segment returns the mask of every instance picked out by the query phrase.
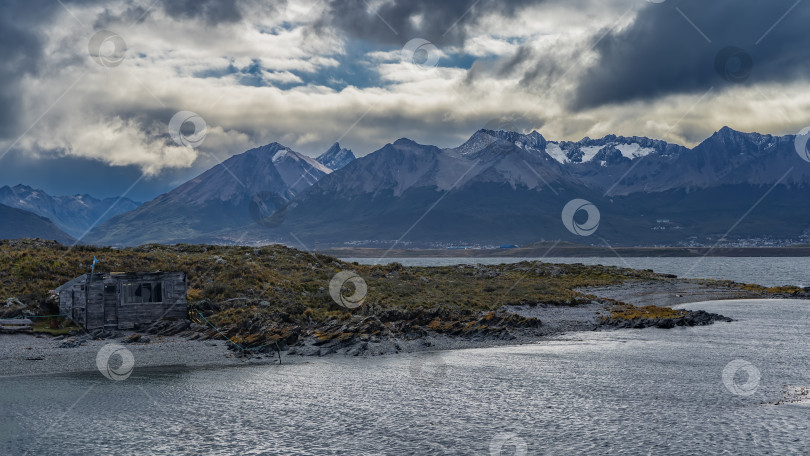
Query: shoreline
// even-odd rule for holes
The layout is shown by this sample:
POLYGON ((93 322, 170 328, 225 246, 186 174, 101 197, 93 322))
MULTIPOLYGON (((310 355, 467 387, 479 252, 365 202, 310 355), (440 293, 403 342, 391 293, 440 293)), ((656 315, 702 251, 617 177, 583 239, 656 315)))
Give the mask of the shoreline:
POLYGON ((528 246, 503 248, 421 248, 388 250, 384 248, 368 247, 336 247, 319 249, 316 253, 342 258, 388 259, 407 258, 538 258, 550 257, 571 258, 587 258, 591 257, 614 258, 618 256, 628 258, 643 257, 666 258, 735 257, 757 257, 794 258, 810 256, 810 246, 804 245, 773 247, 720 247, 712 248, 707 246, 695 247, 628 247, 618 246, 613 248, 565 243, 538 243, 528 246))
POLYGON ((131 352, 135 361, 133 376, 142 370, 175 368, 184 369, 215 368, 280 364, 297 364, 313 357, 335 356, 363 358, 399 354, 534 344, 570 333, 655 327, 664 328, 711 324, 717 321, 724 321, 725 317, 708 313, 692 320, 662 326, 660 318, 640 319, 610 323, 602 318, 610 315, 610 301, 669 307, 685 303, 737 299, 791 298, 789 296, 764 296, 760 293, 709 285, 695 281, 676 279, 670 282, 637 282, 605 287, 585 288, 578 290, 605 299, 578 306, 550 305, 512 305, 502 307, 503 312, 529 319, 536 318, 542 323, 535 327, 518 327, 492 334, 482 333, 468 338, 436 333, 421 334, 416 337, 371 337, 366 339, 334 340, 324 341, 312 336, 305 337, 279 351, 269 350, 254 354, 242 353, 227 340, 202 337, 207 328, 196 324, 176 335, 141 334, 131 331, 120 331, 114 337, 94 338, 88 334, 72 337, 54 337, 42 334, 0 334, 0 379, 27 376, 56 375, 98 372, 96 364, 96 354, 106 344, 120 344, 131 352))

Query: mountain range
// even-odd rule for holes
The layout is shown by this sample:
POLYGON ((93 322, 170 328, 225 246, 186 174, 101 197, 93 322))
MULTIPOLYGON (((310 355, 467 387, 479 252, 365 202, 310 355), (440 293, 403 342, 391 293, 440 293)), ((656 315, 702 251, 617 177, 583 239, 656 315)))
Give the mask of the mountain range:
POLYGON ((722 239, 759 244, 807 242, 810 231, 810 199, 806 191, 810 182, 810 165, 797 155, 793 138, 743 133, 725 127, 693 149, 646 138, 613 136, 570 142, 549 141, 537 132, 527 134, 505 131, 480 130, 459 147, 442 149, 403 138, 355 161, 339 171, 326 176, 295 198, 285 209, 284 226, 250 225, 228 233, 215 233, 210 242, 281 242, 293 244, 392 246, 414 246, 527 244, 532 242, 561 240, 602 245, 712 245, 722 239), (568 231, 560 219, 564 206, 573 199, 585 199, 600 210, 600 224, 594 236, 582 237, 568 231))
POLYGON ((153 242, 200 242, 213 239, 211 233, 229 232, 262 220, 287 204, 299 194, 333 171, 325 163, 339 169, 355 159, 354 154, 336 144, 317 159, 298 153, 278 143, 272 143, 234 156, 165 194, 161 195, 132 211, 117 215, 93 230, 87 238, 88 242, 100 244, 126 245, 153 242))
POLYGON ((86 194, 69 196, 52 196, 41 190, 22 185, 17 185, 13 187, 7 186, 0 187, 0 204, 19 209, 47 218, 61 230, 74 238, 80 238, 94 226, 118 214, 132 210, 138 207, 139 203, 126 198, 110 198, 98 199, 86 194))
MULTIPOLYGON (((606 136, 599 139, 585 138, 577 142, 548 140, 539 133, 479 130, 458 147, 441 148, 402 138, 360 158, 337 144, 315 159, 274 143, 236 155, 171 191, 128 212, 117 214, 90 232, 85 242, 106 245, 134 245, 146 243, 187 243, 259 244, 279 242, 295 246, 331 246, 362 245, 380 247, 525 244, 557 240, 604 245, 712 245, 717 242, 736 242, 763 245, 807 242, 810 237, 810 165, 795 152, 794 137, 743 133, 725 127, 692 149, 645 137, 606 136), (599 209, 599 225, 592 236, 579 236, 569 231, 560 218, 564 207, 571 200, 586 200, 599 209)), ((585 212, 575 212, 576 223, 584 223, 585 212)))

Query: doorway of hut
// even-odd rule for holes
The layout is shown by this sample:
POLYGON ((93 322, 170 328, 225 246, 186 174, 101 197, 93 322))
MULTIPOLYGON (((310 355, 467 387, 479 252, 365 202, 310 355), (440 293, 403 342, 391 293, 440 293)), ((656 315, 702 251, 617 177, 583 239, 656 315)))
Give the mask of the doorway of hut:
POLYGON ((118 325, 118 317, 117 313, 118 301, 118 287, 116 283, 105 283, 103 290, 104 322, 105 329, 116 329, 118 325))

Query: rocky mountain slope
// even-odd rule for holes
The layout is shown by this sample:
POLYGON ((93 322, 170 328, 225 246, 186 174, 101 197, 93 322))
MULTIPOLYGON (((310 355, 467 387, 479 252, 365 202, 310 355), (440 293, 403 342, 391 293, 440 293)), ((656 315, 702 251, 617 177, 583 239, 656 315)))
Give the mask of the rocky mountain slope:
POLYGON ((25 210, 49 219, 62 230, 75 238, 79 238, 83 235, 92 227, 107 220, 116 215, 138 208, 140 204, 127 198, 110 198, 98 199, 86 194, 69 196, 52 196, 42 190, 23 185, 0 187, 0 203, 12 207, 25 210))
POLYGON ((48 219, 37 215, 30 212, 0 204, 0 239, 37 238, 52 240, 65 244, 73 243, 74 239, 62 231, 48 219))
POLYGON ((86 239, 89 243, 103 244, 139 244, 151 242, 193 242, 200 236, 206 233, 227 228, 238 228, 261 218, 266 211, 271 211, 285 203, 332 171, 314 159, 296 152, 278 143, 272 143, 234 156, 167 193, 162 195, 132 211, 114 217, 91 232, 86 239))
POLYGON ((321 164, 334 171, 341 169, 351 162, 356 159, 354 153, 349 149, 343 148, 336 142, 325 152, 316 159, 321 164))

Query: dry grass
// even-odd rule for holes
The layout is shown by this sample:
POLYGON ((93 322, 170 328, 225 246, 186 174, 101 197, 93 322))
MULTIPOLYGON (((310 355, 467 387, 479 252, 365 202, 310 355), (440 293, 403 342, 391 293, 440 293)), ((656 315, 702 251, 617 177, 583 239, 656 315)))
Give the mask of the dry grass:
POLYGON ((504 304, 549 303, 576 305, 589 299, 573 289, 578 287, 617 284, 632 278, 655 279, 659 277, 651 272, 597 266, 534 264, 527 262, 508 265, 473 267, 420 267, 406 268, 397 263, 380 266, 350 264, 325 255, 312 254, 281 246, 269 246, 260 248, 193 245, 147 245, 135 248, 119 249, 78 246, 71 249, 52 242, 35 240, 0 241, 0 298, 15 297, 32 307, 47 305, 50 290, 81 274, 88 272, 94 255, 98 258, 97 272, 174 270, 187 271, 189 279, 189 300, 219 302, 237 298, 245 299, 229 307, 252 307, 263 301, 270 302, 270 308, 292 311, 315 319, 335 317, 330 312, 346 310, 333 303, 328 294, 329 280, 340 270, 355 270, 368 283, 368 296, 360 312, 400 306, 412 308, 432 308, 438 306, 475 310, 492 310, 504 304))
POLYGON ((800 293, 804 291, 803 289, 795 286, 784 286, 766 287, 754 284, 745 284, 741 286, 742 290, 764 293, 783 295, 786 294, 796 294, 800 293))
MULTIPOLYGON (((135 271, 185 271, 188 275, 188 296, 193 317, 200 323, 199 312, 236 343, 252 345, 294 339, 295 334, 306 333, 334 324, 351 324, 355 326, 349 333, 374 334, 387 331, 402 333, 426 328, 453 334, 481 331, 499 325, 525 325, 525 321, 495 317, 494 311, 504 305, 529 304, 550 304, 574 306, 590 302, 594 298, 575 291, 578 287, 616 285, 628 280, 661 280, 660 276, 651 272, 600 266, 562 265, 529 262, 492 266, 406 267, 396 263, 372 266, 347 263, 325 255, 313 254, 281 246, 268 246, 259 248, 194 245, 145 245, 137 248, 117 249, 79 246, 68 248, 52 242, 36 240, 0 241, 0 298, 17 297, 38 315, 56 313, 54 301, 48 299, 50 290, 88 271, 94 256, 98 258, 97 272, 135 271), (330 279, 340 270, 353 270, 365 280, 369 288, 364 305, 351 311, 336 304, 328 294, 330 279)), ((328 332, 323 337, 350 337, 328 332)), ((208 337, 220 337, 212 330, 208 337)))
POLYGON ((685 316, 687 312, 683 310, 677 310, 666 307, 655 306, 651 305, 649 306, 639 307, 627 304, 617 304, 611 310, 611 314, 606 318, 613 320, 657 319, 677 319, 685 316))

